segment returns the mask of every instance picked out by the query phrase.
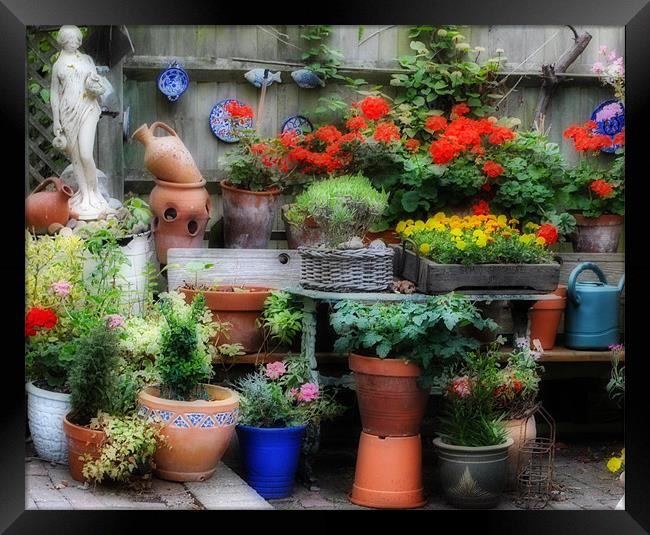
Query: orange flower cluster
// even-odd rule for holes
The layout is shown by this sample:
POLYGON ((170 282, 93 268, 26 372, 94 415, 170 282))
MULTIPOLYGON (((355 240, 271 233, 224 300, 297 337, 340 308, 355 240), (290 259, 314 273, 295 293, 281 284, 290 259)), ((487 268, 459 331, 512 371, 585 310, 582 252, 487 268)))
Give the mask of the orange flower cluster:
POLYGON ((595 130, 597 126, 596 121, 588 121, 581 126, 577 125, 570 125, 563 133, 563 138, 574 140, 575 149, 579 151, 595 151, 612 146, 612 138, 608 135, 596 133, 595 130))
POLYGON ((606 198, 612 195, 614 189, 607 181, 600 179, 593 181, 590 185, 590 189, 596 193, 600 198, 606 198))

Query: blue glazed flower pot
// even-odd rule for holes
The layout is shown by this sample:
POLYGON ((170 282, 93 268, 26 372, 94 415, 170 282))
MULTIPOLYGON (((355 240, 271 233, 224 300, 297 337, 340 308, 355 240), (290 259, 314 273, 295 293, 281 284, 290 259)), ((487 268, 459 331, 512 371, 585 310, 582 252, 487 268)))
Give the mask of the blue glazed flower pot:
POLYGON ((306 425, 281 428, 261 428, 243 425, 237 425, 236 430, 238 436, 240 452, 245 472, 245 480, 263 497, 268 499, 285 498, 292 494, 302 443, 306 425))

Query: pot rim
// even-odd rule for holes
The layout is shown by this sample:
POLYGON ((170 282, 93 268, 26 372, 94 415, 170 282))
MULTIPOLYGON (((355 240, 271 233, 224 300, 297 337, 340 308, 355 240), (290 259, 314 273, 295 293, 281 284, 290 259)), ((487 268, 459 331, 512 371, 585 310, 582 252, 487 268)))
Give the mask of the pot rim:
POLYGON ((26 391, 30 394, 39 397, 61 401, 70 401, 71 394, 67 393, 62 393, 54 391, 41 388, 36 386, 33 381, 26 382, 26 391))
POLYGON ((212 409, 222 407, 229 407, 235 404, 239 404, 240 398, 238 393, 231 389, 217 385, 202 383, 209 391, 212 390, 222 391, 229 395, 224 399, 183 401, 181 400, 172 400, 158 396, 154 392, 160 393, 159 385, 154 385, 146 387, 138 393, 138 401, 147 401, 155 403, 160 406, 175 408, 181 407, 189 409, 198 409, 202 408, 207 409, 212 409))
POLYGON ((154 176, 154 181, 156 185, 164 187, 169 187, 173 189, 185 189, 202 188, 207 184, 206 179, 202 178, 201 181, 197 182, 182 183, 172 182, 161 180, 154 176))
POLYGON ((366 356, 350 352, 348 360, 349 368, 354 372, 364 373, 369 375, 402 377, 419 377, 422 373, 421 368, 415 363, 403 358, 392 358, 390 357, 382 358, 375 356, 366 356))
POLYGON ((445 443, 440 437, 436 437, 433 441, 433 444, 440 449, 469 453, 480 453, 497 451, 506 449, 514 444, 514 440, 510 437, 502 444, 490 446, 479 446, 475 447, 454 445, 445 443))
POLYGON ((67 417, 72 413, 70 411, 64 415, 63 422, 64 432, 66 436, 87 442, 88 443, 94 443, 98 444, 104 441, 106 437, 104 431, 97 429, 91 429, 87 426, 82 426, 72 423, 67 417))
POLYGON ((253 191, 245 189, 238 188, 234 186, 230 183, 228 179, 224 179, 218 182, 221 188, 233 192, 239 192, 247 194, 256 195, 267 196, 280 195, 281 189, 277 186, 273 186, 267 190, 259 191, 253 191))
POLYGON ((244 285, 240 286, 224 284, 216 287, 219 288, 225 288, 242 287, 254 291, 246 292, 240 292, 216 290, 199 290, 187 288, 183 286, 178 287, 178 290, 181 290, 195 293, 236 295, 244 295, 270 293, 276 290, 270 287, 253 285, 244 285))
POLYGON ((573 214, 577 224, 585 226, 612 226, 622 224, 624 220, 624 216, 616 214, 603 214, 597 217, 586 217, 580 214, 573 214))
POLYGON ((275 427, 260 427, 242 424, 237 424, 236 428, 241 428, 247 430, 253 430, 260 433, 280 433, 284 432, 288 433, 306 429, 307 424, 303 424, 295 426, 275 427))

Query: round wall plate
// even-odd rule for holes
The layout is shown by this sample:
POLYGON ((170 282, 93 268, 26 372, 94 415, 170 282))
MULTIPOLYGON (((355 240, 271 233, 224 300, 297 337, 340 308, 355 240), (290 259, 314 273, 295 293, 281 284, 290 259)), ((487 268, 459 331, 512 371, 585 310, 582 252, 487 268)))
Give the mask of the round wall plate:
MULTIPOLYGON (((225 99, 215 104, 212 109, 209 118, 209 122, 210 128, 216 137, 220 140, 227 143, 234 143, 239 141, 239 137, 234 134, 232 120, 230 115, 225 108, 225 105, 232 101, 236 101, 241 105, 245 104, 237 99, 225 99)), ((244 129, 250 129, 253 125, 253 118, 241 118, 236 121, 238 121, 238 127, 244 129)))
POLYGON ((281 133, 285 133, 291 131, 298 135, 302 135, 310 133, 314 131, 313 124, 305 117, 300 115, 296 115, 287 118, 284 122, 281 129, 281 133))
MULTIPOLYGON (((622 131, 625 126, 625 115, 624 106, 622 102, 616 99, 612 99, 603 102, 596 107, 592 113, 591 119, 596 122, 597 126, 593 132, 610 136, 613 140, 616 135, 622 131)), ((613 146, 601 148, 602 152, 612 153, 621 148, 621 145, 611 145, 613 146)))
POLYGON ((158 75, 157 83, 159 90, 172 102, 177 100, 187 89, 189 85, 189 77, 187 73, 182 67, 181 65, 174 61, 164 70, 158 75))

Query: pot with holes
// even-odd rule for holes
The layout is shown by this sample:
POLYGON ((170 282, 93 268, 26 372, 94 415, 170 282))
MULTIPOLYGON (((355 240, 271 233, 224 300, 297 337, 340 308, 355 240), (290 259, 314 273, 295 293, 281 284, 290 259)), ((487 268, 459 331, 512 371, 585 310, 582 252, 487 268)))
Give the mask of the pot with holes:
POLYGON ((154 214, 152 226, 158 260, 163 264, 167 264, 167 249, 172 248, 201 248, 203 243, 205 230, 211 214, 211 202, 209 194, 205 186, 206 182, 203 178, 200 182, 186 184, 166 182, 154 178, 155 186, 150 194, 149 203, 154 214))

